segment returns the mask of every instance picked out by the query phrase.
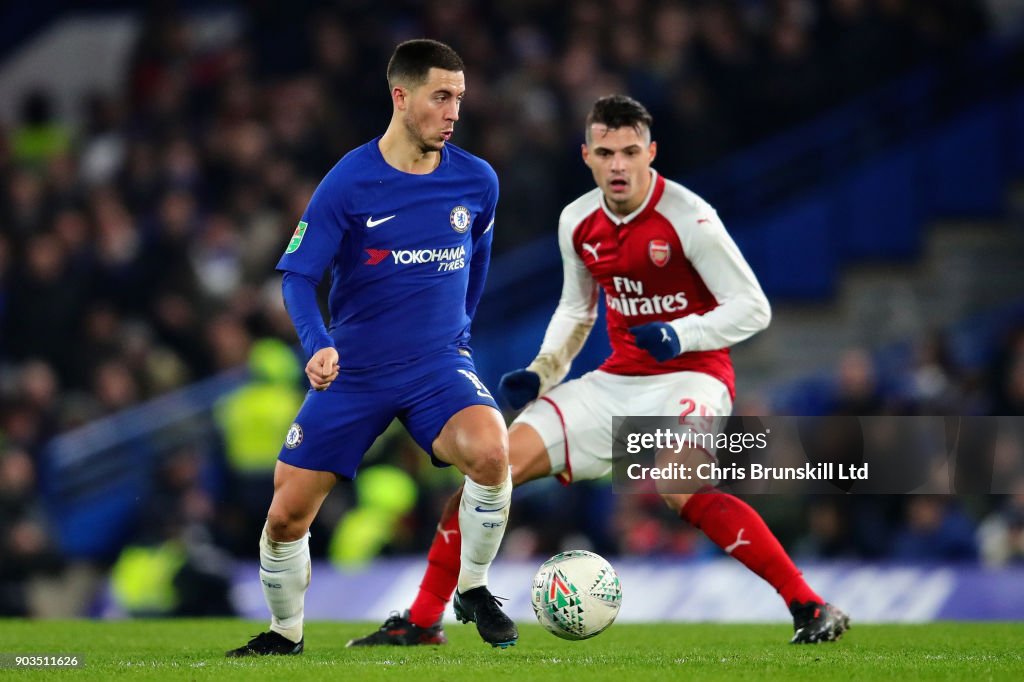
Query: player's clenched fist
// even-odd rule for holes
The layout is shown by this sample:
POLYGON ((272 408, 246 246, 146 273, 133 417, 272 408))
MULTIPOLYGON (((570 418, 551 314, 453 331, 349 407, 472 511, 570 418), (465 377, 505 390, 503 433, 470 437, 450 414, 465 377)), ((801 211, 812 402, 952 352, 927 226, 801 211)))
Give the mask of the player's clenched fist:
POLYGON ((338 351, 332 347, 327 347, 319 350, 310 358, 305 368, 305 372, 312 388, 318 391, 324 391, 338 375, 338 351))
POLYGON ((540 390, 540 378, 538 374, 525 368, 504 374, 501 378, 498 389, 511 408, 517 410, 521 409, 527 404, 537 398, 540 390))
POLYGON ((635 342, 638 348, 645 350, 658 362, 665 362, 679 355, 681 351, 681 344, 677 333, 670 324, 660 321, 632 327, 630 331, 635 337, 635 342))

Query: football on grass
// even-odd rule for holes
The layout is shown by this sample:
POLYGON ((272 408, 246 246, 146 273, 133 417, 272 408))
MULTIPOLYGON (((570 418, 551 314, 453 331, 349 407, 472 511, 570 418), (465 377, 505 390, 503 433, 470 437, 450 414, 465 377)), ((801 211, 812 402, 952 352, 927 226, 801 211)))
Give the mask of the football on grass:
POLYGON ((614 569, 603 557, 585 550, 572 550, 556 555, 542 564, 534 577, 532 589, 532 604, 539 622, 550 632, 563 639, 580 640, 592 637, 607 629, 614 621, 621 605, 622 593, 620 581, 614 569))

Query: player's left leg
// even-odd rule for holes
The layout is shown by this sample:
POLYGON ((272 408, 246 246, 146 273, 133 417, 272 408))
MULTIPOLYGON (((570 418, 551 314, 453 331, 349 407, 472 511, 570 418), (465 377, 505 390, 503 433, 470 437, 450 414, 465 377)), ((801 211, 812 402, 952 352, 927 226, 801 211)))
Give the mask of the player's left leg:
MULTIPOLYGON (((629 413, 620 400, 630 393, 631 384, 622 386, 622 378, 595 371, 583 378, 567 382, 555 388, 543 399, 534 402, 523 411, 509 429, 509 459, 514 487, 535 479, 556 475, 563 484, 571 483, 573 469, 585 480, 600 478, 611 469, 611 415, 629 413), (570 451, 574 452, 575 464, 570 465, 570 451)), ((462 490, 455 493, 446 506, 428 554, 428 565, 417 596, 410 609, 403 614, 395 613, 374 633, 349 641, 349 646, 441 644, 445 640, 439 620, 456 586, 460 568, 460 551, 461 543, 459 510, 462 490)))
MULTIPOLYGON (((428 565, 418 593, 409 610, 408 619, 415 626, 426 629, 437 625, 458 583, 462 540, 459 519, 459 512, 463 491, 461 486, 446 503, 428 555, 428 565)), ((550 472, 550 461, 542 439, 532 427, 522 424, 513 424, 509 431, 509 459, 513 488, 531 480, 546 477, 550 472)))
POLYGON ((483 640, 495 646, 509 646, 519 637, 515 624, 501 611, 500 604, 487 588, 488 570, 499 548, 507 521, 512 487, 508 465, 508 432, 498 407, 487 388, 478 378, 469 352, 453 351, 431 359, 423 372, 402 398, 399 416, 416 442, 427 451, 438 465, 452 464, 465 474, 463 493, 458 512, 462 540, 460 555, 461 562, 455 606, 456 615, 464 622, 474 621, 483 640))
POLYGON ((448 421, 433 445, 435 456, 442 461, 452 464, 465 474, 462 499, 459 508, 460 524, 462 528, 462 563, 458 584, 461 593, 486 585, 488 569, 500 545, 508 515, 512 489, 508 466, 508 444, 506 427, 498 412, 486 406, 470 406, 457 413, 448 421))
MULTIPOLYGON (((350 640, 346 646, 372 646, 387 645, 408 646, 445 644, 447 640, 440 622, 444 611, 458 583, 462 540, 459 521, 459 511, 463 491, 461 486, 446 503, 428 554, 427 566, 416 597, 408 610, 403 613, 394 612, 379 629, 363 637, 350 640)), ((551 462, 544 441, 533 426, 516 422, 509 428, 509 458, 513 487, 551 474, 551 462)))
POLYGON ((495 646, 507 646, 515 643, 519 635, 514 623, 500 610, 500 604, 487 588, 488 570, 499 548, 508 518, 512 487, 508 466, 508 441, 507 430, 499 412, 489 406, 475 405, 463 409, 448 420, 432 447, 435 456, 442 461, 452 464, 466 475, 458 513, 461 536, 460 568, 455 603, 456 616, 464 622, 475 622, 483 639, 495 646))

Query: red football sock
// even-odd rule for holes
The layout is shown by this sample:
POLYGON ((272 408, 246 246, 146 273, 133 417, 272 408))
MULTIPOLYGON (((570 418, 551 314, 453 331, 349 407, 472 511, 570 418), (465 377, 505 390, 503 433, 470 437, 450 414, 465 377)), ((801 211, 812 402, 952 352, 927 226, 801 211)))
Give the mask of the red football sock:
POLYGON ((680 512, 680 517, 700 529, 717 545, 773 586, 782 597, 788 607, 794 601, 823 603, 822 599, 807 585, 802 576, 779 542, 756 511, 737 497, 721 492, 709 487, 691 496, 680 512))
POLYGON ((455 512, 450 514, 447 519, 442 519, 434 538, 428 556, 428 565, 415 600, 410 608, 409 620, 417 626, 426 628, 432 626, 439 621, 458 583, 461 560, 461 534, 459 530, 459 517, 456 505, 455 512))

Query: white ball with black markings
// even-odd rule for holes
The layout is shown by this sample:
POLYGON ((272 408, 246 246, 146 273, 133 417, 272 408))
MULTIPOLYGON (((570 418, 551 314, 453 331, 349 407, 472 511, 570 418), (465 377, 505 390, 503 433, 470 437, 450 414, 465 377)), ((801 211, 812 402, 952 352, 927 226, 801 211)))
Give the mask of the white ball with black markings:
POLYGON ((532 604, 539 623, 553 634, 566 640, 581 640, 595 636, 605 630, 614 622, 621 606, 622 592, 619 578, 612 566, 601 556, 585 550, 573 550, 558 554, 542 564, 534 578, 532 588, 532 604))

